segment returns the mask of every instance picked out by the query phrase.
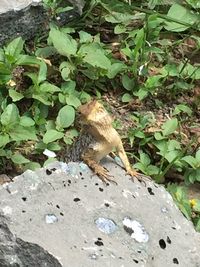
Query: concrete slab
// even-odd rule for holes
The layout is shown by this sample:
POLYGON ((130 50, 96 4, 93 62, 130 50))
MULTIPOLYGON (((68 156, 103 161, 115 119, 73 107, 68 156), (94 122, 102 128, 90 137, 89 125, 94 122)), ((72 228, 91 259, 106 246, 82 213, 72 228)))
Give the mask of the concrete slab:
MULTIPOLYGON (((168 192, 163 187, 149 181, 145 187, 136 180, 134 184, 121 168, 108 159, 104 163, 117 181, 118 185, 111 184, 106 187, 97 176, 92 176, 92 173, 84 163, 71 163, 67 164, 59 163, 52 164, 45 169, 41 169, 35 172, 29 171, 15 178, 15 182, 7 184, 0 188, 0 211, 7 219, 6 223, 13 236, 25 242, 27 247, 35 244, 45 251, 46 255, 52 255, 58 262, 54 266, 93 267, 132 267, 136 266, 159 267, 185 266, 200 267, 200 234, 195 232, 192 224, 179 211, 168 192)), ((21 257, 21 266, 35 267, 34 263, 26 265, 21 257)), ((48 263, 41 263, 36 266, 53 266, 48 263)), ((4 252, 0 248, 0 259, 5 256, 4 252)), ((15 260, 19 262, 19 255, 15 255, 15 260)), ((29 251, 34 259, 33 252, 29 251)))

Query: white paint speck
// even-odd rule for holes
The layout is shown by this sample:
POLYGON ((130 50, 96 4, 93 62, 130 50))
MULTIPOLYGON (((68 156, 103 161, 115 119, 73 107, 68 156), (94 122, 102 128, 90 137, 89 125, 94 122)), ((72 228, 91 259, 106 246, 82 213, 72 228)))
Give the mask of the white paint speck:
POLYGON ((12 208, 9 206, 4 206, 6 207, 2 208, 3 214, 6 215, 11 215, 12 213, 12 208))
POLYGON ((43 154, 51 158, 55 158, 56 156, 56 154, 54 152, 47 149, 46 148, 43 152, 43 154))

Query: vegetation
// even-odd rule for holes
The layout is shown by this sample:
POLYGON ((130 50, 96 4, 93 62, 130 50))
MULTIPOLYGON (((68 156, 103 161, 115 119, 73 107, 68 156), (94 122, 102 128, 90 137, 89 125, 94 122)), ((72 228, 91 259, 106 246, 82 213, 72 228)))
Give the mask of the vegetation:
MULTIPOLYGON (((135 168, 159 182, 164 183, 186 217, 193 220, 196 228, 200 232, 200 200, 188 198, 185 186, 200 182, 200 119, 199 115, 200 93, 200 72, 199 1, 193 0, 185 0, 182 5, 174 1, 170 4, 162 4, 163 1, 157 0, 135 2, 118 0, 92 0, 87 2, 81 17, 72 21, 63 27, 58 27, 55 23, 51 23, 48 35, 34 41, 25 42, 19 37, 0 49, 0 165, 3 174, 10 171, 17 172, 27 169, 34 169, 46 164, 56 158, 44 156, 48 150, 56 153, 58 159, 62 158, 66 145, 70 145, 78 134, 77 130, 74 125, 76 109, 80 104, 84 103, 94 96, 101 99, 112 108, 112 112, 115 116, 114 126, 121 131, 129 155, 133 160, 135 168)), ((70 5, 64 8, 59 5, 61 1, 51 0, 44 0, 44 4, 50 11, 52 18, 71 9, 70 5)))

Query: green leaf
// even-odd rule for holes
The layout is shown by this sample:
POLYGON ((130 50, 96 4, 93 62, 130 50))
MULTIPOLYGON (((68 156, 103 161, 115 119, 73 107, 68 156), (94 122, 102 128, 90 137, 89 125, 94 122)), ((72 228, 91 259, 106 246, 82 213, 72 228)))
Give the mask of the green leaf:
POLYGON ((174 111, 173 111, 172 115, 176 115, 182 112, 183 112, 189 115, 190 117, 192 114, 192 109, 186 105, 182 104, 180 104, 176 106, 174 111))
POLYGON ((178 120, 175 118, 173 118, 167 121, 162 125, 162 130, 163 128, 162 132, 164 136, 170 135, 170 134, 174 133, 178 126, 178 120))
POLYGON ((195 169, 197 164, 198 164, 198 163, 197 159, 189 155, 184 157, 181 159, 181 160, 187 163, 193 168, 195 169))
POLYGON ((125 103, 130 102, 133 98, 130 94, 126 93, 124 94, 123 94, 122 98, 122 102, 125 103))
POLYGON ((19 56, 23 49, 24 42, 21 37, 19 37, 13 40, 13 41, 9 43, 5 49, 5 53, 15 58, 16 60, 18 56, 19 56))
POLYGON ((49 130, 44 134, 43 138, 43 142, 46 144, 50 143, 62 138, 64 135, 63 133, 52 129, 49 130))
POLYGON ((9 134, 13 141, 20 141, 33 140, 37 140, 37 137, 35 132, 35 128, 33 127, 24 127, 20 125, 19 125, 14 128, 13 128, 11 132, 9 132, 9 134))
POLYGON ((126 74, 122 76, 122 83, 125 89, 131 91, 134 89, 135 83, 133 78, 129 78, 128 75, 126 75, 126 74))
POLYGON ((38 79, 37 84, 39 84, 44 81, 46 80, 47 72, 47 66, 45 62, 43 61, 45 60, 41 60, 40 63, 40 67, 38 75, 38 79))
POLYGON ((8 134, 1 134, 0 137, 0 147, 4 147, 6 144, 10 142, 10 139, 8 134))
POLYGON ((143 165, 148 166, 150 163, 151 162, 149 157, 148 154, 146 154, 142 152, 141 154, 140 152, 140 161, 143 165))
POLYGON ((68 105, 65 106, 60 109, 60 110, 56 119, 56 125, 60 128, 66 128, 70 126, 74 122, 75 116, 75 112, 74 108, 68 105))
POLYGON ((27 159, 25 157, 19 153, 14 153, 16 154, 12 155, 11 160, 16 164, 23 164, 28 163, 31 161, 27 159))
POLYGON ((37 162, 28 162, 30 163, 26 163, 24 167, 25 170, 33 170, 34 171, 40 168, 42 166, 37 162))
POLYGON ((13 89, 9 89, 9 95, 11 98, 13 102, 15 102, 20 100, 25 97, 22 95, 24 94, 22 94, 18 92, 13 89))
POLYGON ((20 119, 20 125, 25 127, 29 127, 35 125, 35 121, 31 118, 26 116, 22 116, 20 119))
POLYGON ((14 104, 9 104, 5 109, 3 113, 1 115, 1 120, 0 118, 2 125, 6 125, 7 126, 12 127, 17 124, 18 124, 19 120, 19 111, 16 105, 14 104))
POLYGON ((32 98, 39 100, 40 102, 46 105, 51 105, 52 103, 53 102, 49 101, 49 96, 50 95, 46 94, 47 95, 39 93, 34 93, 33 95, 32 93, 32 98))
POLYGON ((77 44, 76 40, 75 40, 68 34, 62 32, 54 28, 51 28, 49 35, 50 38, 54 46, 60 55, 67 56, 67 57, 71 55, 75 55, 77 50, 77 44))
MULTIPOLYGON (((180 5, 176 3, 174 3, 170 8, 168 12, 167 16, 173 19, 182 21, 184 23, 190 24, 191 26, 195 24, 197 21, 198 23, 198 14, 196 14, 182 5, 180 5)), ((166 21, 164 27, 169 31, 180 32, 184 31, 190 27, 190 26, 186 26, 182 24, 176 22, 170 21, 166 21)))
POLYGON ((76 108, 80 106, 81 104, 80 100, 75 96, 71 94, 72 95, 66 96, 66 104, 70 105, 76 108))
POLYGON ((104 69, 109 70, 111 66, 111 62, 110 61, 104 54, 101 50, 96 50, 96 52, 94 53, 88 53, 83 59, 83 61, 88 63, 89 64, 94 67, 98 67, 104 69))
POLYGON ((200 165, 200 148, 196 153, 195 158, 196 156, 196 159, 199 163, 200 165))
POLYGON ((80 39, 80 43, 89 43, 93 41, 93 36, 90 34, 84 31, 80 31, 79 33, 80 39))
POLYGON ((53 94, 55 92, 59 92, 61 91, 60 88, 54 85, 49 83, 50 82, 45 82, 41 84, 40 87, 39 86, 41 92, 44 93, 51 93, 53 94))
POLYGON ((121 63, 113 63, 108 71, 107 75, 109 79, 113 79, 117 74, 121 72, 127 68, 125 64, 121 63))

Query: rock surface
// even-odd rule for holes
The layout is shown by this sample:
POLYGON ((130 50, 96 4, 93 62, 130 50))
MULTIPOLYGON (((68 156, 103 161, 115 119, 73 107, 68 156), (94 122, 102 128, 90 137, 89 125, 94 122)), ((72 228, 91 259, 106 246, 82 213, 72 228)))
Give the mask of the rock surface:
POLYGON ((1 245, 0 250, 8 264, 11 260, 11 265, 1 265, 0 266, 15 266, 26 267, 44 266, 103 267, 132 267, 136 266, 159 267, 185 266, 200 267, 200 235, 196 233, 191 223, 185 219, 173 202, 171 197, 162 186, 159 186, 152 182, 147 182, 146 187, 135 180, 134 184, 121 168, 110 160, 108 158, 104 163, 116 179, 119 185, 110 184, 106 187, 98 177, 94 176, 84 163, 53 163, 45 169, 40 169, 35 172, 29 171, 15 178, 13 182, 0 186, 0 211, 6 218, 2 217, 3 222, 0 233, 1 239, 1 245), (7 249, 8 238, 10 247, 17 246, 19 250, 7 249), (31 259, 37 259, 36 265, 34 261, 27 263, 27 259, 31 254, 31 259), (19 258, 21 263, 17 265, 19 258))
MULTIPOLYGON (((19 36, 25 37, 23 38, 28 39, 34 38, 36 34, 40 35, 45 32, 48 27, 49 22, 50 18, 48 13, 43 7, 42 0, 0 0, 0 22, 1 26, 0 37, 0 46, 3 45, 10 40, 12 40, 19 36)), ((70 0, 70 1, 74 6, 74 11, 65 12, 68 14, 62 14, 64 18, 62 24, 68 21, 76 14, 76 10, 80 15, 84 6, 84 0, 78 0, 74 1, 70 0)))

